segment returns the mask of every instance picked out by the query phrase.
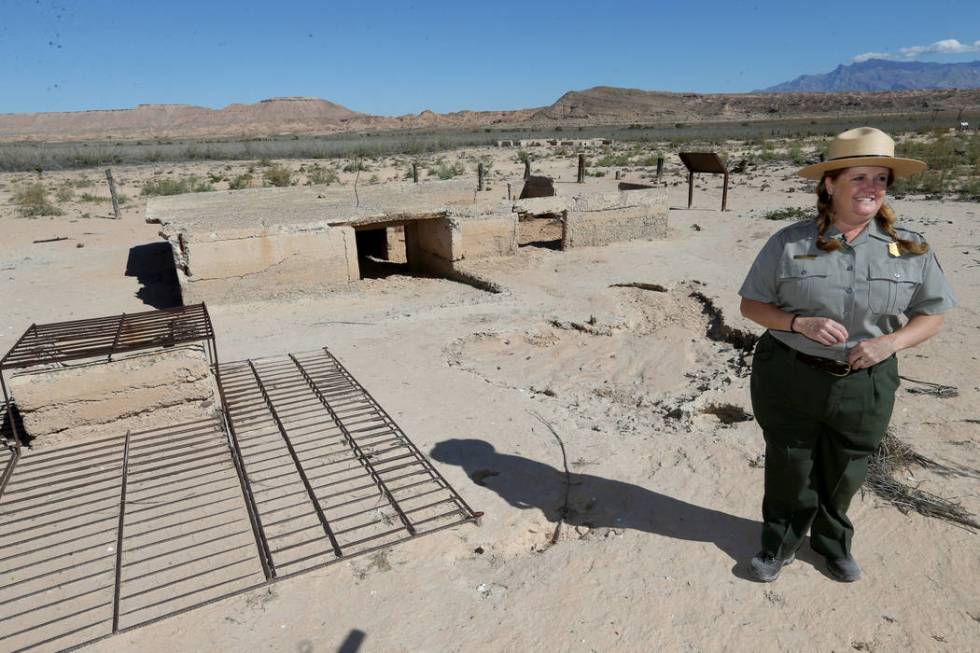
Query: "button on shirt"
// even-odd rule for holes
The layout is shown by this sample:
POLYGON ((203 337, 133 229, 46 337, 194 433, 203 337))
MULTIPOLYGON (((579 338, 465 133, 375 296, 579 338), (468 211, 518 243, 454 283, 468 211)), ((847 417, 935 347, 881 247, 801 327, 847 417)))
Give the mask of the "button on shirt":
MULTIPOLYGON (((771 330, 773 337, 803 353, 845 361, 847 351, 861 341, 894 332, 902 325, 899 315, 940 314, 955 306, 957 302, 932 250, 920 255, 907 253, 894 257, 888 249, 893 240, 874 220, 850 243, 845 242, 841 233, 835 227, 828 227, 825 238, 841 240, 841 247, 829 253, 816 247, 818 231, 815 219, 784 227, 772 236, 757 256, 739 292, 742 297, 774 305, 784 311, 804 317, 826 317, 841 323, 848 332, 847 342, 829 347, 819 344, 800 334, 771 330)), ((901 239, 922 242, 922 237, 913 231, 895 228, 901 239)))

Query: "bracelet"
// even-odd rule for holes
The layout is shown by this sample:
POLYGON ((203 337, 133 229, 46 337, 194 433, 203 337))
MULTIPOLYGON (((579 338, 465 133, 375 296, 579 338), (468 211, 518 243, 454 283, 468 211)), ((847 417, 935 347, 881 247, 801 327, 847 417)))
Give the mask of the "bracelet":
POLYGON ((789 325, 789 331, 792 333, 799 333, 794 329, 794 325, 796 320, 799 316, 797 314, 793 314, 791 321, 789 325))

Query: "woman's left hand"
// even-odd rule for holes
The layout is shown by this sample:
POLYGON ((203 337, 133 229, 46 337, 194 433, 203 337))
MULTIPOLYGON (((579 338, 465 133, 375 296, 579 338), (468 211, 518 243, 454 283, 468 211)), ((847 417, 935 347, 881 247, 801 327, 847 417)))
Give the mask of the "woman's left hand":
POLYGON ((848 361, 852 369, 862 369, 870 367, 886 359, 896 352, 897 348, 892 337, 885 335, 860 342, 848 352, 848 361))

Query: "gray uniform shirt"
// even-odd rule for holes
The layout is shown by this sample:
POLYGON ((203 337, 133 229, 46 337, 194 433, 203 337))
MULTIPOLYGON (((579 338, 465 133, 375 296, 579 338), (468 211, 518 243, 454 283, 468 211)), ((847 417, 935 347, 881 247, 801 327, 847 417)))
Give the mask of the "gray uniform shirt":
MULTIPOLYGON (((832 226, 827 229, 824 236, 841 240, 843 245, 834 252, 824 252, 816 247, 818 232, 815 219, 786 226, 772 236, 757 256, 739 292, 742 297, 774 305, 782 310, 805 317, 817 316, 830 318, 842 324, 848 332, 847 342, 830 347, 824 346, 800 334, 771 330, 773 336, 794 349, 812 355, 846 361, 847 351, 861 341, 894 332, 902 326, 899 315, 940 314, 955 306, 957 302, 932 250, 921 255, 907 254, 896 256, 888 250, 892 239, 873 221, 850 243, 843 242, 843 235, 832 226)), ((921 235, 901 228, 895 228, 901 238, 921 242, 921 235)))

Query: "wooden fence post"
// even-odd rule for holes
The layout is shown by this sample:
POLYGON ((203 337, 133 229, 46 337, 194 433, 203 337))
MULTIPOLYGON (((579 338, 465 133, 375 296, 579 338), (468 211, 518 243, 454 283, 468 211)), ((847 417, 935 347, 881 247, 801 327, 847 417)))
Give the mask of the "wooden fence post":
POLYGON ((694 173, 689 171, 689 185, 688 206, 689 210, 692 206, 693 200, 693 195, 694 173))
POLYGON ((723 189, 722 206, 722 212, 726 211, 727 207, 727 200, 729 180, 729 174, 727 171, 724 175, 723 189))
POLYGON ((479 162, 477 172, 478 170, 478 191, 484 191, 484 164, 481 162, 479 162))
POLYGON ((112 170, 107 168, 105 172, 110 192, 115 219, 120 219, 120 209, 115 186, 111 171, 112 170))
POLYGON ((523 177, 526 181, 530 177, 531 173, 530 157, 528 156, 525 160, 525 165, 523 177))
POLYGON ((414 183, 418 183, 418 166, 416 162, 412 162, 412 175, 413 181, 414 183))
POLYGON ((584 183, 585 173, 585 156, 583 152, 578 155, 578 162, 577 183, 584 183))
POLYGON ((658 181, 661 179, 663 171, 664 162, 664 158, 661 154, 657 159, 657 165, 656 176, 658 181))

